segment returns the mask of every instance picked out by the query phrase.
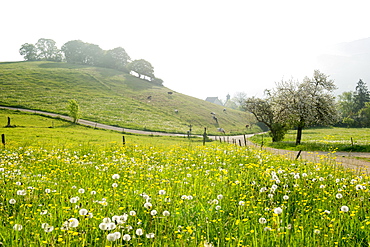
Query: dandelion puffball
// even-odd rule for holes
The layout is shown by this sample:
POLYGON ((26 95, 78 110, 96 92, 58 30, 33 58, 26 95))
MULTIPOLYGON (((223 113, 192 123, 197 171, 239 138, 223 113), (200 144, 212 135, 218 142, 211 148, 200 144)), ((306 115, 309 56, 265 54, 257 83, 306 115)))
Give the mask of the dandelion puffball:
POLYGON ((15 224, 13 227, 13 229, 17 231, 21 231, 23 228, 24 227, 20 224, 15 224))
POLYGON ((275 214, 281 214, 283 210, 279 207, 277 208, 275 208, 274 211, 275 214))
POLYGON ((69 223, 69 227, 74 227, 74 228, 78 226, 79 224, 79 223, 78 219, 74 218, 70 218, 68 221, 69 223))
POLYGON ((343 212, 348 212, 349 211, 349 207, 347 206, 342 206, 340 210, 343 212))
POLYGON ((139 236, 143 235, 143 231, 140 227, 139 229, 137 229, 135 233, 137 233, 135 234, 139 236))
POLYGON ((163 210, 163 216, 169 216, 170 214, 170 212, 165 210, 164 212, 163 210))
POLYGON ((80 208, 79 213, 81 216, 88 215, 88 210, 86 209, 81 209, 80 208))
POLYGON ((112 179, 119 179, 120 177, 120 175, 118 174, 114 174, 113 176, 112 174, 112 179))
POLYGON ((131 240, 131 236, 128 234, 124 234, 126 235, 123 235, 122 239, 125 241, 130 241, 131 240))
POLYGON ((259 221, 260 224, 264 224, 268 221, 264 218, 260 218, 259 221))

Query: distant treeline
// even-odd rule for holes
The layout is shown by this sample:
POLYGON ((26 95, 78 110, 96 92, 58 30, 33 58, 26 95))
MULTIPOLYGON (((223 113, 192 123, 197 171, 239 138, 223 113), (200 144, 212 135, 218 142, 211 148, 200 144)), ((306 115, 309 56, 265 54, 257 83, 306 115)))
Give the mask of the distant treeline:
POLYGON ((164 82, 160 79, 154 76, 154 68, 149 62, 143 59, 136 60, 132 60, 123 47, 119 47, 109 50, 103 50, 98 45, 84 42, 80 40, 74 40, 66 42, 60 49, 58 49, 54 40, 41 38, 37 42, 36 44, 32 44, 26 43, 22 45, 19 51, 26 61, 37 61, 42 60, 59 62, 64 61, 68 63, 95 66, 114 69, 128 73, 135 72, 138 77, 161 85, 164 82))

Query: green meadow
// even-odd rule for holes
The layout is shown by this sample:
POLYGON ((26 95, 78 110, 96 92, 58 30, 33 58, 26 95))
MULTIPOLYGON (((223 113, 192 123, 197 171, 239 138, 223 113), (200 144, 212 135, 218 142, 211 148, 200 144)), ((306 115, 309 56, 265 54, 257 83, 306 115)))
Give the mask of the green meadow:
POLYGON ((6 116, 11 117, 14 128, 0 128, 10 142, 0 148, 0 220, 0 242, 5 246, 214 246, 368 246, 370 242, 369 187, 370 180, 368 174, 357 174, 334 164, 334 160, 326 159, 326 163, 318 163, 295 161, 250 147, 244 147, 218 142, 210 142, 203 146, 201 141, 190 141, 184 138, 128 136, 126 146, 121 143, 122 134, 74 125, 68 122, 36 115, 2 110, 0 114, 0 126, 6 126, 6 116))
POLYGON ((259 132, 261 130, 254 124, 252 129, 246 129, 245 124, 252 125, 254 121, 251 114, 231 109, 224 111, 224 107, 176 92, 164 86, 154 84, 150 82, 116 70, 103 68, 52 62, 39 61, 37 62, 18 62, 0 63, 0 105, 47 111, 62 114, 68 114, 66 107, 68 100, 74 99, 79 102, 82 113, 82 119, 127 128, 175 133, 186 133, 192 125, 193 134, 202 134, 205 126, 208 130, 208 133, 217 134, 217 128, 223 128, 230 135, 259 132), (215 113, 218 121, 217 123, 211 113, 215 113))
POLYGON ((273 143, 270 136, 267 133, 253 136, 250 140, 261 145, 275 148, 293 150, 297 151, 301 150, 308 151, 334 151, 357 152, 370 152, 370 132, 369 128, 349 128, 332 127, 328 128, 312 128, 303 130, 302 141, 301 145, 295 145, 296 131, 294 130, 289 130, 283 141, 279 142, 273 143))

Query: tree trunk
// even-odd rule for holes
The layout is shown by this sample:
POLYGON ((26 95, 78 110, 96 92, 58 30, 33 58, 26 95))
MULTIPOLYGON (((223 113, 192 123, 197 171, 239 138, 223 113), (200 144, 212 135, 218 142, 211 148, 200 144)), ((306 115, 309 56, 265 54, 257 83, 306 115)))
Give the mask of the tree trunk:
POLYGON ((302 126, 298 126, 296 140, 296 145, 300 145, 301 141, 303 127, 302 126))

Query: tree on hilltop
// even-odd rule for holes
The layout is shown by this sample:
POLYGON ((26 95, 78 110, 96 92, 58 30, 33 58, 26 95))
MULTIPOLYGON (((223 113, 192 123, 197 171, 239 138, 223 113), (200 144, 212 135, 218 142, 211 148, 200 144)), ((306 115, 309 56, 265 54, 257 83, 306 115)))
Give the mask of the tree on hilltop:
POLYGON ((19 51, 21 53, 19 54, 25 57, 23 58, 27 61, 34 61, 38 60, 37 53, 37 49, 35 45, 33 44, 26 43, 22 45, 19 51))
POLYGON ((131 59, 129 55, 127 53, 124 48, 120 47, 119 47, 106 51, 104 60, 103 65, 104 66, 110 68, 128 72, 127 66, 129 62, 131 59))
POLYGON ((38 55, 38 60, 56 61, 60 61, 62 60, 62 56, 61 51, 57 48, 55 40, 42 38, 40 39, 39 39, 35 46, 36 46, 38 55))
POLYGON ((68 63, 81 64, 89 65, 94 66, 99 66, 102 64, 102 60, 104 53, 104 51, 97 45, 83 42, 80 40, 72 40, 74 41, 69 41, 63 45, 61 49, 68 63))
POLYGON ((139 78, 146 79, 145 78, 145 76, 150 78, 151 79, 155 78, 154 75, 154 69, 152 65, 147 61, 143 59, 139 59, 141 60, 135 60, 128 64, 128 69, 137 73, 139 78), (143 75, 143 78, 142 77, 143 75))
POLYGON ((57 47, 55 41, 51 39, 48 39, 40 38, 36 44, 32 44, 26 43, 22 45, 19 51, 26 61, 46 60, 47 61, 62 61, 62 56, 61 52, 57 47))

